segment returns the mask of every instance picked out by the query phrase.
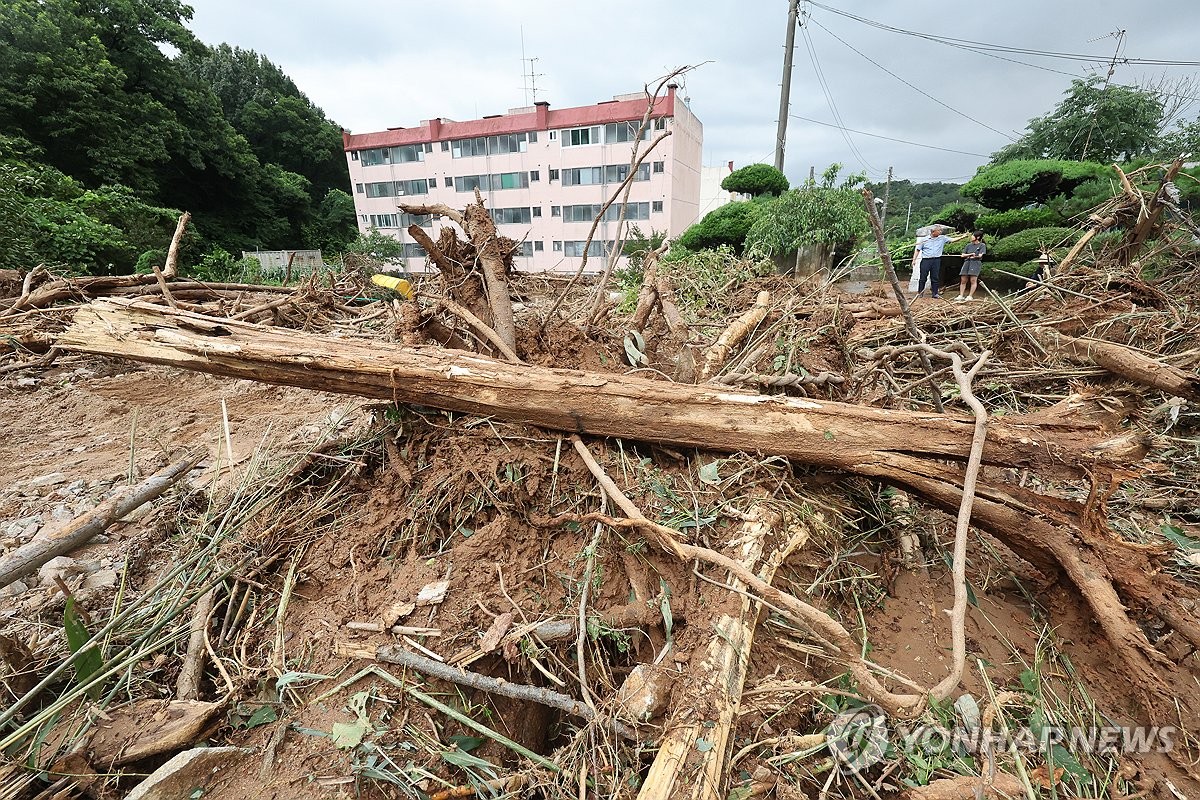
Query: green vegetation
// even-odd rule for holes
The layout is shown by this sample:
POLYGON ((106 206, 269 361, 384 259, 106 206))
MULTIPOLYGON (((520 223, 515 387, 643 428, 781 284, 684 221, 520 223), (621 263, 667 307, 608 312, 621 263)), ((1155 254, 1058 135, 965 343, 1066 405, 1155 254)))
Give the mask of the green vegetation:
POLYGON ((765 195, 776 196, 788 190, 790 184, 787 178, 781 171, 770 165, 761 164, 752 164, 734 171, 721 182, 721 188, 726 191, 754 196, 765 195))
POLYGON ((841 164, 833 164, 825 172, 820 183, 808 181, 800 188, 786 192, 765 205, 745 237, 746 251, 769 257, 780 256, 807 245, 827 245, 834 248, 850 249, 867 231, 867 219, 862 197, 857 188, 863 181, 862 175, 851 175, 838 184, 841 164))
POLYGON ((55 0, 13 0, 0 7, 0 158, 7 177, 0 200, 8 234, 0 248, 0 263, 27 268, 43 262, 89 272, 129 272, 169 239, 177 209, 192 211, 195 231, 183 255, 185 263, 218 246, 229 252, 259 248, 307 247, 340 248, 355 236, 340 129, 307 100, 279 69, 259 55, 223 46, 210 50, 185 27, 192 10, 178 0, 117 0, 101 5, 55 0))
POLYGON ((941 224, 958 231, 966 231, 973 230, 976 226, 976 220, 985 209, 977 204, 971 203, 958 202, 947 205, 928 217, 928 224, 941 224))
POLYGON ((1021 207, 1031 203, 1044 203, 1054 197, 1069 194, 1085 183, 1099 179, 1117 178, 1112 168, 1099 163, 1052 160, 1015 160, 984 168, 962 188, 963 195, 986 207, 1003 211, 1021 207))
POLYGON ((1078 161, 1089 159, 1106 163, 1124 161, 1156 152, 1165 113, 1164 104, 1153 91, 1109 83, 1095 75, 1084 79, 1076 79, 1065 93, 1066 97, 1052 112, 1029 121, 1026 134, 993 155, 993 164, 1020 159, 1052 159, 1078 161))
POLYGON ((1074 228, 1054 227, 1042 227, 1026 229, 1002 238, 990 247, 988 255, 993 256, 998 260, 1022 262, 1036 259, 1042 251, 1065 246, 1069 247, 1077 241, 1081 233, 1074 228))
POLYGON ((678 240, 679 245, 689 250, 713 250, 723 246, 729 247, 737 254, 742 252, 747 235, 762 209, 762 203, 757 201, 740 201, 726 204, 710 212, 698 223, 688 228, 678 240))
POLYGON ((1049 208, 1041 207, 1012 209, 1000 212, 981 214, 976 221, 976 226, 986 234, 996 237, 1003 237, 1027 228, 1055 226, 1063 222, 1062 216, 1049 208))

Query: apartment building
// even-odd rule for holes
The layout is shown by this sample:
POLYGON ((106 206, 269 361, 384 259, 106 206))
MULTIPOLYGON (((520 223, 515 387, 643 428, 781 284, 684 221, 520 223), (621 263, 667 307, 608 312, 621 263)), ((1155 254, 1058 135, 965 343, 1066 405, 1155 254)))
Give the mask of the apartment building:
MULTIPOLYGON (((442 203, 459 210, 472 201, 478 188, 502 235, 518 242, 513 261, 518 270, 575 272, 580 263, 591 224, 602 206, 628 174, 632 146, 647 105, 641 92, 583 107, 554 110, 545 102, 466 122, 438 118, 423 121, 416 127, 360 134, 343 133, 359 229, 365 233, 373 228, 404 242, 406 267, 419 270, 426 254, 406 230, 412 223, 422 226, 436 241, 438 229, 452 222, 403 214, 398 205, 442 203)), ((647 233, 655 229, 676 237, 697 220, 700 202, 702 125, 672 84, 654 106, 642 148, 666 131, 671 132, 642 163, 632 184, 624 217, 647 233)), ((588 251, 588 271, 602 269, 617 234, 619 201, 606 212, 588 251)))

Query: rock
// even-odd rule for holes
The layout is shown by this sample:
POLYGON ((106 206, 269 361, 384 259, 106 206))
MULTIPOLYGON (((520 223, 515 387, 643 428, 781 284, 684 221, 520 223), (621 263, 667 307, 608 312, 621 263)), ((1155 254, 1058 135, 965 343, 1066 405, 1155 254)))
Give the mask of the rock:
POLYGON ((55 578, 64 579, 83 570, 81 566, 72 558, 65 556, 59 556, 50 560, 41 566, 38 571, 39 584, 48 587, 55 585, 55 578))
POLYGON ((0 596, 14 597, 23 594, 30 589, 24 582, 18 580, 11 583, 4 587, 0 587, 0 596))
POLYGON ((73 519, 75 517, 65 504, 59 503, 51 512, 51 520, 59 522, 67 522, 73 519))
POLYGON ((31 523, 21 530, 17 537, 23 541, 31 541, 41 528, 41 527, 38 523, 31 523))
POLYGON ((25 483, 28 488, 41 488, 58 485, 67 481, 66 475, 60 472, 54 472, 31 479, 25 483))
POLYGON ((118 578, 118 574, 116 570, 110 569, 99 569, 87 577, 84 581, 82 587, 84 589, 98 589, 111 588, 116 585, 118 578))
POLYGON ((85 479, 77 479, 66 486, 64 490, 70 493, 70 494, 78 496, 85 490, 88 484, 85 479))
POLYGON ((89 512, 96 508, 97 504, 87 499, 84 499, 77 502, 72 508, 72 512, 74 516, 80 516, 89 512))
POLYGON ((629 719, 640 722, 646 722, 666 709, 670 697, 673 680, 672 675, 665 669, 639 664, 631 671, 617 693, 617 701, 620 708, 629 719))
POLYGON ((209 787, 216 781, 218 772, 234 763, 241 757, 253 751, 235 747, 214 747, 210 748, 195 748, 179 754, 153 772, 127 795, 126 800, 183 800, 206 795, 209 787))
POLYGON ((36 388, 40 381, 40 379, 31 377, 24 377, 16 380, 15 383, 16 388, 27 389, 36 388))

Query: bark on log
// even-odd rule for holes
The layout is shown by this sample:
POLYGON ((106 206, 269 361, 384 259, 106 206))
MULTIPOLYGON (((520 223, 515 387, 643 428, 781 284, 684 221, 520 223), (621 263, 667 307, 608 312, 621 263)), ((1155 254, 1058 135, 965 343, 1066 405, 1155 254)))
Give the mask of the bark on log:
POLYGON ((1072 361, 1078 364, 1099 366, 1112 373, 1129 381, 1194 401, 1200 401, 1200 375, 1188 372, 1144 355, 1125 346, 1093 338, 1078 338, 1066 335, 1051 328, 1041 327, 1032 329, 1032 333, 1046 344, 1072 361))
POLYGON ((771 296, 768 291, 758 292, 754 306, 743 314, 727 328, 705 354, 704 364, 698 382, 707 381, 728 359, 734 347, 765 319, 770 307, 771 296))
MULTIPOLYGON (((843 469, 861 474, 888 469, 891 456, 903 455, 949 474, 955 470, 940 462, 967 460, 974 421, 967 417, 877 408, 791 397, 769 396, 723 387, 673 384, 636 377, 510 364, 484 357, 439 349, 337 339, 226 320, 120 299, 105 299, 78 310, 73 324, 58 340, 59 349, 121 357, 247 379, 421 405, 527 423, 558 430, 607 436, 632 436, 641 440, 728 452, 759 452, 785 456, 800 463, 843 469)), ((1114 450, 1101 431, 1078 421, 1025 423, 1014 415, 990 426, 985 465, 1038 468, 1045 474, 1078 475, 1081 468, 1112 463, 1114 450)), ((1125 463, 1127 451, 1119 453, 1117 463, 1125 463)))
MULTIPOLYGON (((728 776, 725 766, 732 737, 732 727, 738 713, 758 617, 762 606, 743 593, 738 600, 740 613, 722 615, 715 624, 714 634, 697 668, 688 671, 689 688, 683 689, 684 699, 675 702, 685 716, 674 718, 667 726, 669 733, 662 743, 637 800, 666 800, 676 798, 715 800, 724 797, 728 776), (697 746, 702 737, 712 746, 703 751, 697 746)), ((771 533, 782 521, 777 514, 761 506, 752 509, 735 540, 743 542, 738 560, 750 570, 762 560, 771 533)), ((778 566, 809 537, 806 529, 798 528, 787 540, 773 548, 758 573, 760 578, 770 584, 778 566)), ((746 587, 735 578, 731 582, 738 590, 746 587)), ((675 697, 680 697, 681 689, 676 688, 675 697)))
POLYGON ((34 541, 18 548, 0 562, 0 588, 4 587, 22 575, 41 566, 51 559, 84 545, 116 521, 161 495, 188 472, 200 459, 201 453, 195 452, 154 474, 136 486, 113 497, 91 511, 74 519, 58 535, 39 541, 34 541))

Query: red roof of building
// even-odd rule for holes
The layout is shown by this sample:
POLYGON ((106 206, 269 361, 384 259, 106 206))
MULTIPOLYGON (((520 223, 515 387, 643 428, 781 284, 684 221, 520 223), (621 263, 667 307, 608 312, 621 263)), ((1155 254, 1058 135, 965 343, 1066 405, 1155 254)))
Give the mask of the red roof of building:
MULTIPOLYGON (((438 141, 470 138, 503 134, 598 125, 624 121, 640 120, 645 111, 647 101, 643 99, 609 101, 582 107, 553 110, 544 105, 534 111, 462 122, 435 120, 423 122, 419 127, 390 129, 385 131, 360 134, 343 133, 344 150, 348 151, 382 147, 430 143, 438 141), (545 112, 544 122, 538 119, 544 108, 545 112)), ((668 88, 668 94, 655 102, 652 118, 674 116, 674 88, 668 88)))

